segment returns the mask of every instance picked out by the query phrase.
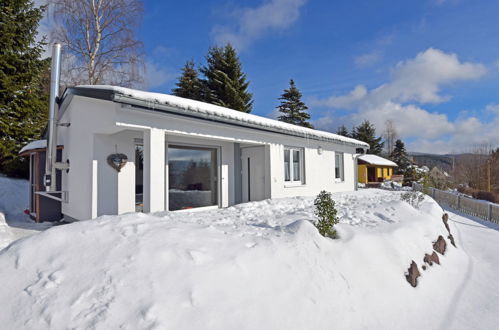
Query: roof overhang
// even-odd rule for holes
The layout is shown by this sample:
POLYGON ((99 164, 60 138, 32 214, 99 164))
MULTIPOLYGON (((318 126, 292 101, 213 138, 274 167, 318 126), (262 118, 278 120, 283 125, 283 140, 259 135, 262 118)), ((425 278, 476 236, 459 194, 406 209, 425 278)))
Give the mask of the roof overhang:
MULTIPOLYGON (((303 128, 266 118, 248 114, 237 113, 237 116, 222 116, 218 114, 222 111, 237 111, 229 109, 215 106, 219 111, 195 111, 188 106, 182 107, 152 99, 146 99, 134 96, 133 93, 122 92, 122 90, 133 91, 133 90, 110 86, 79 86, 66 89, 63 96, 60 101, 60 115, 62 115, 70 103, 73 96, 80 96, 110 101, 156 112, 166 114, 172 114, 214 122, 268 132, 321 141, 330 142, 367 150, 370 146, 366 143, 353 139, 340 136, 332 133, 303 128), (239 120, 238 117, 243 117, 250 120, 239 120)), ((208 107, 215 107, 212 105, 201 102, 188 100, 175 97, 178 99, 194 103, 208 107)), ((173 97, 169 95, 163 95, 166 97, 173 97)), ((145 92, 136 91, 141 93, 145 92)))

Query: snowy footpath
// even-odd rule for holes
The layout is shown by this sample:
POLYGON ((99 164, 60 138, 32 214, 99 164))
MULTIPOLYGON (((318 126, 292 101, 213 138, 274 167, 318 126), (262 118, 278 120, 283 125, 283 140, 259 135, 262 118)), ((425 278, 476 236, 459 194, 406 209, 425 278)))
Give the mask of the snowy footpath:
POLYGON ((340 220, 337 228, 341 239, 333 240, 320 236, 313 223, 313 198, 290 198, 250 203, 213 211, 142 214, 134 213, 117 216, 104 216, 97 219, 55 227, 15 241, 0 252, 0 326, 6 329, 319 329, 493 329, 499 322, 499 227, 450 213, 450 228, 456 240, 457 248, 448 244, 445 255, 440 255, 440 264, 421 270, 424 254, 433 252, 432 244, 440 234, 447 237, 441 218, 444 211, 431 199, 427 197, 418 209, 400 200, 400 192, 367 189, 358 192, 333 194, 340 220), (410 286, 404 275, 413 259, 422 273, 416 288, 410 286))
POLYGON ((448 209, 450 220, 457 232, 457 238, 460 242, 459 246, 467 255, 466 262, 461 265, 464 278, 458 289, 452 295, 453 306, 448 311, 442 323, 441 328, 466 329, 493 329, 499 327, 499 225, 468 216, 463 214, 455 213, 448 209))

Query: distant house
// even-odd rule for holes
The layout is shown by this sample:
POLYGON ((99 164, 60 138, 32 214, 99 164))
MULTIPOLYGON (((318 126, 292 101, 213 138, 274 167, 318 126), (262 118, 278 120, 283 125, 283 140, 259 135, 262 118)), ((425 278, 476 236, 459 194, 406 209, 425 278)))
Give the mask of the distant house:
POLYGON ((54 166, 57 170, 57 187, 45 189, 43 181, 45 161, 45 147, 44 142, 24 148, 21 154, 29 156, 33 174, 31 178, 32 211, 39 221, 52 220, 42 215, 55 212, 70 221, 138 211, 152 212, 225 207, 239 203, 274 198, 317 195, 322 189, 333 192, 352 191, 356 188, 357 149, 368 149, 369 145, 360 141, 330 133, 297 126, 205 103, 163 94, 145 92, 112 86, 81 86, 67 89, 58 100, 58 110, 55 116, 57 144, 61 146, 59 158, 54 166), (49 204, 49 200, 60 200, 56 206, 49 204))
POLYGON ((365 184, 382 182, 385 180, 391 180, 393 173, 393 168, 398 166, 397 164, 389 160, 375 155, 370 154, 366 154, 358 157, 358 181, 365 184))

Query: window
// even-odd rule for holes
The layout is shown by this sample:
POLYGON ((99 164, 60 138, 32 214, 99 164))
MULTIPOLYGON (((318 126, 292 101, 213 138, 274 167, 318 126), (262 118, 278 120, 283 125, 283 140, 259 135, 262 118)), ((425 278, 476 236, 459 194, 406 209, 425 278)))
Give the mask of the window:
POLYGON ((336 152, 335 155, 335 179, 338 181, 344 181, 344 154, 342 153, 336 152))
POLYGON ((285 182, 290 183, 297 183, 299 184, 303 183, 303 149, 297 148, 285 148, 284 153, 284 172, 285 182))
POLYGON ((143 212, 143 160, 144 150, 142 144, 136 144, 135 147, 135 212, 143 212))
POLYGON ((218 178, 217 149, 185 146, 177 146, 170 145, 167 150, 168 162, 168 185, 169 210, 179 210, 218 205, 218 178))

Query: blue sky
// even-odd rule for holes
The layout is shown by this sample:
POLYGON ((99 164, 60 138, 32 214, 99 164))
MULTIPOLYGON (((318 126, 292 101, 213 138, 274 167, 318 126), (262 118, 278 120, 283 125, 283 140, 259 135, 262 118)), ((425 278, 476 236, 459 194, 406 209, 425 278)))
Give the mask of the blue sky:
POLYGON ((499 25, 497 21, 499 10, 499 1, 445 0, 396 1, 386 0, 319 1, 315 0, 191 1, 146 0, 143 24, 137 35, 145 44, 147 90, 170 93, 185 61, 192 58, 198 64, 204 63, 204 57, 210 45, 232 42, 238 50, 243 67, 251 83, 250 90, 254 95, 254 114, 272 117, 283 89, 287 87, 290 78, 294 79, 311 111, 313 123, 317 128, 334 132, 341 123, 350 128, 367 118, 376 125, 378 134, 382 134, 386 118, 393 120, 400 136, 412 151, 442 153, 467 150, 475 144, 484 143, 499 147, 499 25))

